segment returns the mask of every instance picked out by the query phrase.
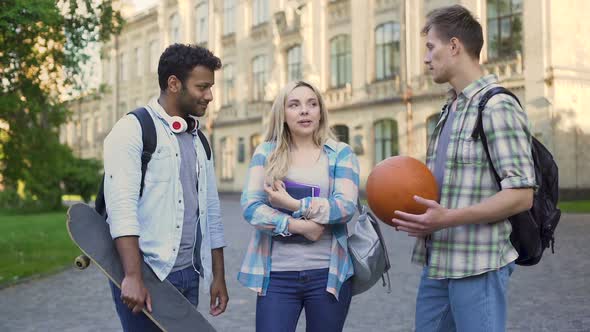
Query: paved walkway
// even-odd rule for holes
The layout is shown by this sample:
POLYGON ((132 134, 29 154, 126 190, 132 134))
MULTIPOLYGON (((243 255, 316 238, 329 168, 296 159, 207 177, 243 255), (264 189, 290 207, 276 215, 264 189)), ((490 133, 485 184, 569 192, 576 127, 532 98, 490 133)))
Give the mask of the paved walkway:
MULTIPOLYGON (((510 281, 510 303, 508 331, 590 331, 590 261, 587 256, 590 251, 590 215, 568 215, 563 218, 558 230, 555 255, 548 254, 538 266, 518 268, 510 281)), ((21 284, 0 291, 0 331, 120 331, 120 326, 112 304, 105 277, 94 267, 83 271, 67 270, 59 274, 21 284)), ((412 239, 387 227, 383 227, 393 268, 391 276, 394 291, 388 295, 380 285, 353 299, 344 331, 412 331, 416 290, 420 269, 408 263, 412 245, 412 239)), ((230 246, 225 249, 227 279, 230 296, 228 311, 216 319, 206 315, 219 331, 254 331, 255 294, 237 284, 236 276, 252 229, 241 218, 238 196, 223 196, 222 203, 226 236, 230 246)), ((202 293, 199 310, 207 312, 207 300, 202 293)), ((303 314, 297 331, 305 331, 303 314)))

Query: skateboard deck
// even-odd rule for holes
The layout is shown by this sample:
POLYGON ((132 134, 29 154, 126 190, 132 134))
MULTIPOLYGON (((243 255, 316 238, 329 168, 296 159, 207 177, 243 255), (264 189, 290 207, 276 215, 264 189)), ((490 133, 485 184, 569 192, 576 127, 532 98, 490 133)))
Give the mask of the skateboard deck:
MULTIPOLYGON (((67 229, 72 240, 81 250, 119 289, 124 275, 119 256, 109 230, 109 226, 102 216, 96 213, 94 209, 85 204, 78 203, 69 208, 67 215, 67 229)), ((163 331, 216 331, 211 325, 181 293, 168 281, 160 281, 150 268, 142 261, 142 270, 144 285, 149 290, 152 300, 152 313, 148 313, 146 308, 142 311, 163 331)), ((78 257, 75 264, 80 268, 84 268, 89 263, 87 259, 78 257)))

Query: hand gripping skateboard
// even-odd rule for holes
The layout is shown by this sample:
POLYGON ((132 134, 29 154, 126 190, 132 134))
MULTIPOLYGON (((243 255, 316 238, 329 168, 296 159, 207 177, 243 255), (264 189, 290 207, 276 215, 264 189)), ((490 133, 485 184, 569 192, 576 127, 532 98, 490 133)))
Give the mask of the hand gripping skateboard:
MULTIPOLYGON (((120 288, 124 274, 118 253, 110 233, 108 223, 88 205, 79 203, 69 208, 67 215, 67 227, 69 234, 73 241, 81 250, 85 256, 80 256, 74 261, 80 269, 86 268, 91 260, 116 286, 120 288)), ((162 331, 216 331, 211 325, 181 293, 168 281, 160 281, 150 268, 142 261, 142 274, 145 287, 149 290, 152 300, 152 313, 148 313, 146 309, 142 310, 162 331)))

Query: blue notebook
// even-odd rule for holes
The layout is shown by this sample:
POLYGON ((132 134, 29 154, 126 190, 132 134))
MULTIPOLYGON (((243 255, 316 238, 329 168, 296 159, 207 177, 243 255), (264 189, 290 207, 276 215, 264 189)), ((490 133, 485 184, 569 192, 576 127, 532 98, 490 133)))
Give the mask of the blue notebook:
MULTIPOLYGON (((297 182, 288 180, 284 180, 285 188, 287 192, 292 197, 299 200, 308 197, 319 197, 320 191, 319 186, 311 185, 297 182)), ((280 209, 278 210, 287 214, 292 215, 294 211, 290 211, 285 209, 280 209)))
MULTIPOLYGON (((284 180, 285 188, 287 192, 291 196, 296 199, 302 199, 308 197, 319 197, 320 193, 320 189, 319 186, 301 183, 293 181, 288 180, 284 180)), ((283 242, 294 243, 312 243, 302 235, 294 234, 294 235, 285 237, 281 235, 274 236, 274 240, 283 242)), ((285 209, 278 209, 278 210, 287 214, 292 215, 294 211, 290 211, 285 209)))

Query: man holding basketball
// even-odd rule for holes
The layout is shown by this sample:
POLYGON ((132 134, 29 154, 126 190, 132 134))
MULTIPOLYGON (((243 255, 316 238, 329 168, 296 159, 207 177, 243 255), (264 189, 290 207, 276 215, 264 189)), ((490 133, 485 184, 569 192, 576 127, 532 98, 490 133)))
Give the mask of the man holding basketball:
POLYGON ((483 127, 486 134, 492 162, 501 179, 501 189, 497 184, 480 139, 474 140, 471 135, 476 124, 479 100, 487 90, 499 86, 494 75, 484 75, 479 63, 480 52, 483 45, 482 27, 468 10, 461 6, 455 5, 435 10, 428 14, 423 33, 426 37, 427 52, 424 61, 437 84, 449 83, 452 87, 447 104, 435 129, 427 151, 427 165, 435 176, 439 187, 439 202, 416 197, 416 201, 429 208, 424 214, 415 215, 396 210, 392 223, 397 229, 417 238, 411 261, 424 266, 416 302, 416 331, 505 331, 508 280, 514 268, 514 261, 518 255, 510 242, 511 224, 506 218, 531 208, 535 183, 530 134, 527 116, 514 99, 504 94, 491 97, 483 113, 483 127))

